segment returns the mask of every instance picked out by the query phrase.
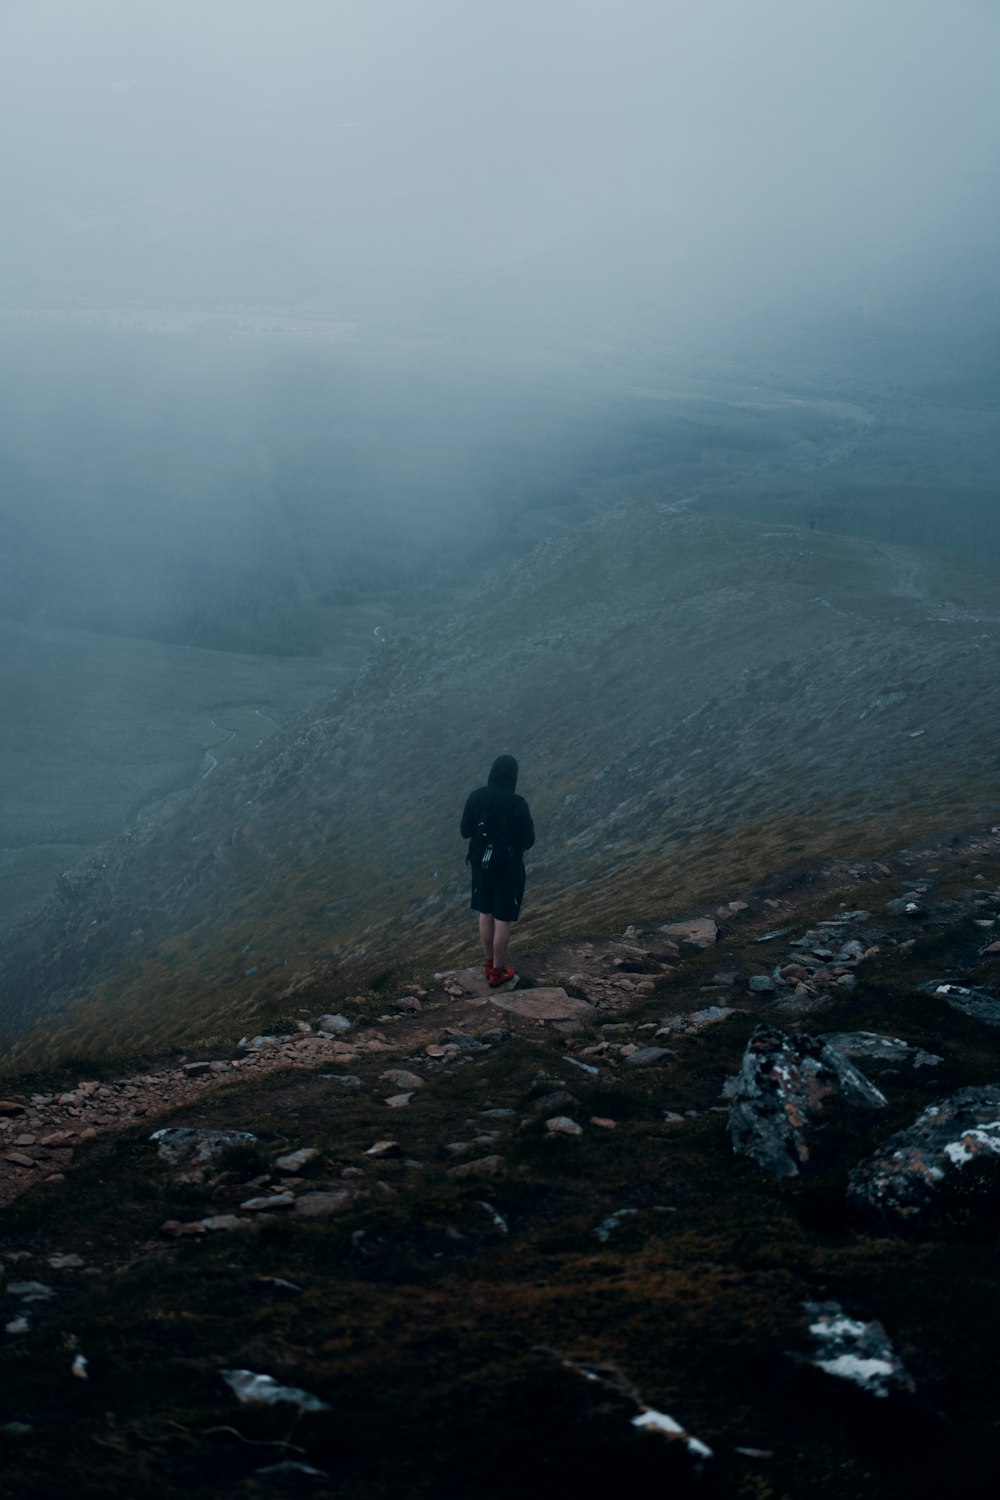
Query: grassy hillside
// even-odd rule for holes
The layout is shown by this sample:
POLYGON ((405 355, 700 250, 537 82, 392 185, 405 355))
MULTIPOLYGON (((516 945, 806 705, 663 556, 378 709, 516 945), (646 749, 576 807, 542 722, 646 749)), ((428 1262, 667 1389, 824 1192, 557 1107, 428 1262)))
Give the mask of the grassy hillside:
POLYGON ((107 846, 97 861, 65 880, 57 906, 20 932, 3 959, 4 1035, 15 1061, 62 1048, 157 1047, 239 1026, 281 1010, 288 987, 303 980, 333 998, 388 968, 447 963, 473 952, 457 819, 464 798, 500 749, 517 753, 540 835, 530 866, 523 941, 538 942, 624 920, 667 918, 711 891, 734 891, 766 870, 834 854, 892 848, 915 832, 990 818, 996 801, 994 718, 998 704, 996 573, 837 537, 700 516, 664 504, 617 512, 541 547, 466 611, 377 652, 354 683, 268 744, 199 784, 169 818, 107 846))

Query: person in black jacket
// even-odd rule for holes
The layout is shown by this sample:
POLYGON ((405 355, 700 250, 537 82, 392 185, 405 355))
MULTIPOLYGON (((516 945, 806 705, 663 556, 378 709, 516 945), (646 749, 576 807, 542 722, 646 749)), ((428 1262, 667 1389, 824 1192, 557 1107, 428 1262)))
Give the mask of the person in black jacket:
POLYGON ((515 792, 519 765, 512 755, 500 755, 493 763, 486 786, 479 787, 468 796, 461 819, 461 836, 469 840, 467 860, 471 867, 471 908, 479 912, 479 928, 484 954, 484 970, 490 986, 494 988, 515 978, 514 969, 505 965, 511 925, 519 917, 525 884, 524 851, 534 846, 535 834, 528 803, 515 792))

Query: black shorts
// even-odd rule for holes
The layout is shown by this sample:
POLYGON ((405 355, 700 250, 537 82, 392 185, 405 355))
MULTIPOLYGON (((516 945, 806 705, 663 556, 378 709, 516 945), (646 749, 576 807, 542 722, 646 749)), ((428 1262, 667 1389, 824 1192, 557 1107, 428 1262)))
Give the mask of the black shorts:
POLYGON ((472 866, 471 908, 481 913, 488 914, 501 921, 516 922, 519 916, 525 887, 525 868, 521 865, 517 869, 503 873, 483 872, 478 866, 472 866))

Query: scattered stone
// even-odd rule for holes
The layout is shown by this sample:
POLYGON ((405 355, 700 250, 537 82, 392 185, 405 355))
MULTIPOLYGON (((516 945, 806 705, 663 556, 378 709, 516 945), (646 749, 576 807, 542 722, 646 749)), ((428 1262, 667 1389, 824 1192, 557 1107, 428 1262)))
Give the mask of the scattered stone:
POLYGON ((23 1314, 11 1320, 5 1324, 5 1332, 13 1336, 20 1335, 26 1333, 30 1330, 30 1321, 28 1317, 23 1314))
POLYGON ((941 997, 953 1008, 968 1016, 992 1026, 1000 1026, 1000 1000, 985 990, 967 987, 947 981, 941 982, 931 981, 918 986, 922 991, 929 992, 941 997))
POLYGON ((505 1163, 503 1157, 495 1154, 456 1165, 447 1170, 447 1177, 457 1180, 474 1177, 485 1176, 497 1176, 505 1170, 505 1163))
POLYGON ((410 995, 400 997, 392 1003, 392 1009, 398 1012, 412 1014, 420 1012, 422 1009, 421 1002, 415 997, 410 995))
MULTIPOLYGON (((933 1221, 936 1209, 947 1204, 946 1186, 957 1187, 966 1165, 1000 1155, 1000 1086, 966 1088, 925 1109, 913 1124, 890 1137, 880 1148, 849 1174, 848 1204, 880 1229, 899 1230, 933 1221)), ((966 1179, 978 1204, 995 1203, 1000 1199, 1000 1169, 994 1172, 966 1179)))
POLYGON ((149 1139, 157 1144, 157 1156, 173 1165, 202 1166, 217 1158, 225 1151, 233 1147, 255 1145, 258 1138, 250 1132, 233 1130, 229 1131, 187 1127, 168 1127, 154 1132, 149 1139))
POLYGON ((212 1064, 208 1060, 184 1064, 181 1070, 186 1077, 193 1077, 207 1075, 212 1072, 212 1064))
POLYGON ((250 1198, 239 1205, 244 1212, 264 1212, 276 1209, 292 1208, 296 1201, 294 1194, 286 1191, 269 1194, 250 1198))
POLYGON ((364 1086, 361 1078, 355 1075, 345 1074, 341 1075, 337 1074, 323 1074, 322 1077, 326 1080, 331 1081, 343 1088, 352 1092, 359 1090, 364 1086))
POLYGON ((386 1097, 385 1103, 390 1108, 400 1108, 408 1106, 413 1096, 412 1091, 386 1097))
POLYGON ((586 1063, 579 1059, 574 1058, 570 1056, 565 1056, 562 1060, 571 1065, 592 1076, 600 1076, 600 1069, 594 1065, 586 1063))
POLYGON ((805 1033, 787 1033, 771 1027, 759 1026, 748 1041, 739 1075, 728 1081, 725 1091, 730 1099, 729 1124, 734 1151, 749 1156, 767 1171, 778 1177, 796 1176, 811 1165, 810 1135, 825 1104, 833 1098, 863 1108, 882 1108, 887 1104, 883 1094, 836 1049, 805 1033))
POLYGON ((394 1085, 402 1090, 416 1090, 424 1086, 425 1080, 413 1072, 402 1069, 390 1069, 379 1075, 380 1081, 387 1082, 394 1085))
POLYGON ((569 1116, 555 1116, 545 1121, 546 1128, 550 1133, 573 1136, 580 1136, 584 1133, 582 1127, 569 1116))
POLYGON ((0 1117, 12 1117, 26 1113, 25 1105, 19 1102, 11 1100, 0 1100, 0 1117))
POLYGON ((771 977, 766 975, 754 975, 748 982, 748 990, 754 994, 772 994, 776 992, 777 986, 771 977))
POLYGON ((4 1153, 4 1159, 13 1164, 26 1169, 31 1169, 35 1167, 36 1163, 31 1157, 20 1151, 11 1151, 4 1153))
POLYGON ((353 1191, 348 1188, 342 1188, 303 1193, 296 1197, 294 1205, 294 1213, 299 1216, 318 1217, 334 1213, 349 1205, 353 1200, 353 1191))
POLYGON ((209 1232, 233 1231, 250 1225, 250 1220, 234 1214, 225 1214, 205 1217, 200 1222, 204 1229, 209 1232))
POLYGON ((398 1142, 394 1140, 379 1140, 363 1154, 377 1158, 395 1157, 401 1155, 401 1149, 398 1142))
POLYGON ((653 1045, 635 1048, 625 1059, 627 1066, 637 1068, 652 1066, 664 1060, 673 1058, 676 1054, 670 1049, 653 1045))
POLYGON ((593 1019, 594 1007, 585 1001, 569 996, 562 987, 549 987, 508 993, 495 993, 490 996, 490 1003, 510 1014, 538 1022, 593 1019))
POLYGON ((303 1148, 275 1159, 275 1166, 282 1172, 294 1174, 299 1172, 304 1167, 321 1155, 320 1151, 316 1148, 303 1148))
POLYGON ((715 945, 718 939, 719 931, 717 924, 712 918, 705 917, 686 921, 665 924, 660 927, 659 932, 677 941, 681 946, 702 951, 715 945))
POLYGON ((340 1034, 348 1032, 353 1028, 350 1020, 341 1014, 326 1014, 319 1017, 314 1024, 318 1031, 333 1034, 340 1034))
POLYGON ((617 1129, 617 1122, 607 1117, 591 1116, 590 1123, 595 1126, 607 1130, 613 1130, 617 1129))
POLYGON ((915 1383, 894 1351, 882 1325, 875 1321, 864 1321, 848 1317, 838 1302, 803 1302, 803 1307, 809 1319, 809 1332, 814 1340, 810 1354, 792 1356, 838 1378, 848 1380, 875 1397, 885 1398, 895 1391, 915 1392, 915 1383))
POLYGON ((862 1059, 870 1066, 909 1067, 915 1070, 935 1067, 943 1061, 941 1057, 909 1044, 900 1039, 869 1032, 822 1033, 817 1039, 833 1048, 849 1059, 862 1059))
POLYGON ((85 1262, 78 1254, 57 1254, 48 1257, 47 1264, 53 1269, 59 1270, 64 1269, 79 1269, 85 1266, 85 1262))
POLYGON ((208 1232, 204 1224, 200 1221, 183 1222, 171 1219, 164 1222, 161 1226, 160 1233, 172 1237, 194 1237, 204 1235, 208 1232))
POLYGON ((7 1292, 27 1304, 50 1301, 56 1296, 53 1289, 42 1283, 35 1281, 7 1283, 7 1292))
POLYGON ((281 1385, 268 1375, 255 1373, 247 1370, 225 1369, 220 1372, 222 1378, 242 1403, 257 1403, 271 1405, 287 1402, 296 1406, 302 1411, 325 1411, 330 1409, 327 1403, 301 1389, 281 1385))
POLYGON ((595 1228, 594 1235, 603 1243, 607 1243, 611 1235, 623 1219, 637 1214, 638 1210, 634 1208, 623 1208, 612 1213, 595 1228))

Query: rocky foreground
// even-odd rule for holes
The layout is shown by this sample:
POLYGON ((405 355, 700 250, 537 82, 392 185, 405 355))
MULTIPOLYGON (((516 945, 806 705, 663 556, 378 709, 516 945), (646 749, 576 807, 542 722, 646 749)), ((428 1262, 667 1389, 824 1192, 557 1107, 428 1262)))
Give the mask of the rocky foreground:
POLYGON ((786 881, 676 920, 523 957, 517 985, 491 992, 478 969, 444 971, 392 992, 305 1000, 275 1032, 117 1076, 6 1078, 0 1101, 0 1192, 4 1201, 0 1402, 4 1496, 196 1495, 506 1495, 907 1496, 939 1493, 961 1459, 962 1494, 985 1494, 999 1428, 996 1265, 1000 1216, 1000 834, 786 881))

